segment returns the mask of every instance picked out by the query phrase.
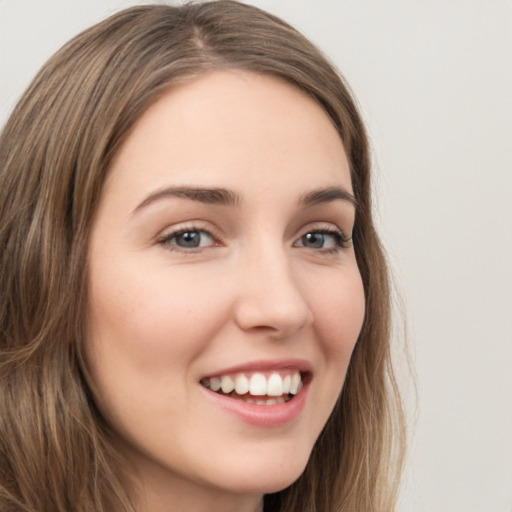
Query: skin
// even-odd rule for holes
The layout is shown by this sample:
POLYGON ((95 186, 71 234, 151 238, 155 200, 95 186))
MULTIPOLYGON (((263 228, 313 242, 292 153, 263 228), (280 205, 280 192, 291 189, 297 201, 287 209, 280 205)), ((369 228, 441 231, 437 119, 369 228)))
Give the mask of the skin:
POLYGON ((133 462, 136 499, 142 512, 178 511, 204 512, 213 510, 252 512, 261 509, 261 495, 288 487, 301 474, 316 440, 337 400, 364 317, 364 293, 351 241, 339 245, 339 237, 323 231, 341 231, 349 237, 354 223, 354 205, 344 197, 301 204, 308 192, 334 187, 352 193, 349 168, 342 142, 324 110, 301 91, 273 77, 235 71, 209 73, 170 90, 140 118, 118 154, 103 189, 90 238, 87 355, 97 404, 117 434, 120 450, 133 462), (229 367, 259 361, 275 361, 297 357, 311 364, 312 377, 303 411, 293 421, 274 427, 252 426, 208 399, 199 379, 229 367), (237 196, 232 204, 212 204, 200 200, 158 193, 167 187, 223 188, 237 196), (201 240, 198 248, 183 247, 183 238, 174 234, 185 229, 201 240), (304 237, 313 234, 316 245, 304 237))

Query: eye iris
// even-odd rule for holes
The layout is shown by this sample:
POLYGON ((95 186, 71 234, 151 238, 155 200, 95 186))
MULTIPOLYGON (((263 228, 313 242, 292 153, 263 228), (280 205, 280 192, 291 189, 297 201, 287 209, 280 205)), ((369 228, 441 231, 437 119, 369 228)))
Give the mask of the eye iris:
POLYGON ((314 248, 322 248, 324 245, 325 240, 324 239, 324 235, 321 233, 307 233, 307 234, 303 236, 303 242, 304 246, 314 248))
POLYGON ((176 235, 176 242, 178 246, 190 248, 195 248, 200 246, 200 233, 197 231, 189 231, 176 235))

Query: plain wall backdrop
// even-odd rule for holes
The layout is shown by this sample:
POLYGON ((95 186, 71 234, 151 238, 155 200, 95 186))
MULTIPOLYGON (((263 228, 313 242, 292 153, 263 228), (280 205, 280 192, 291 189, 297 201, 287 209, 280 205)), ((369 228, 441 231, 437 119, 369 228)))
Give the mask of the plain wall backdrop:
MULTIPOLYGON (((249 1, 286 19, 318 44, 348 79, 361 106, 373 142, 375 186, 381 229, 407 313, 407 336, 415 363, 418 399, 413 430, 400 507, 401 512, 512 512, 512 0, 431 0, 427 2, 404 0, 255 0, 249 1)), ((143 2, 115 0, 0 0, 0 124, 4 123, 14 103, 44 61, 73 35, 121 8, 143 2)), ((405 392, 412 398, 412 385, 405 392)))

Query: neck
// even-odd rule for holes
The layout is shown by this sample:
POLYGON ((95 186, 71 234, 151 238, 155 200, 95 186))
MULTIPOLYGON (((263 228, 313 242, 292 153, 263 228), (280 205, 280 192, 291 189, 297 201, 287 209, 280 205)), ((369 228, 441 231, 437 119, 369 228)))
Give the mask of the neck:
POLYGON ((207 500, 204 496, 193 495, 185 496, 183 494, 170 496, 154 495, 150 495, 146 492, 143 497, 139 497, 139 501, 137 505, 137 510, 141 512, 212 512, 212 510, 218 510, 224 512, 263 512, 263 499, 261 496, 251 497, 239 497, 214 495, 210 494, 207 500))
POLYGON ((149 481, 140 481, 135 492, 136 509, 140 512, 211 512, 217 510, 224 512, 263 512, 263 495, 257 494, 233 493, 205 486, 195 486, 185 481, 175 482, 153 480, 149 481))

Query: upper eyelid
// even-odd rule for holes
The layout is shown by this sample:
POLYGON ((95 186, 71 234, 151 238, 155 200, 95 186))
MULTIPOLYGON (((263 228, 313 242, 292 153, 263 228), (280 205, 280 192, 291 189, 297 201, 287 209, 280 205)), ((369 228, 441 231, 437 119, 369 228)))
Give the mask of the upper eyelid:
MULTIPOLYGON (((201 231, 207 233, 217 244, 221 244, 229 237, 220 227, 208 220, 192 219, 166 227, 159 232, 154 238, 156 242, 166 240, 187 231, 201 231)), ((353 226, 348 230, 341 227, 338 222, 334 222, 329 220, 318 220, 305 223, 298 229, 293 229, 294 233, 289 236, 289 240, 293 238, 293 243, 309 232, 320 231, 338 233, 346 241, 350 241, 352 237, 353 226)))
MULTIPOLYGON (((337 229, 311 229, 305 231, 303 235, 296 239, 294 245, 302 241, 303 237, 310 233, 319 233, 325 236, 325 235, 330 236, 336 239, 337 246, 341 248, 349 246, 352 240, 352 236, 347 236, 341 231, 337 229)), ((298 245, 298 247, 303 247, 303 245, 298 245)))
POLYGON ((224 243, 209 230, 195 227, 184 227, 165 232, 158 236, 156 240, 156 245, 169 252, 178 253, 191 255, 195 253, 200 253, 204 250, 222 246, 224 243), (210 238, 212 243, 208 243, 207 245, 200 245, 197 247, 187 247, 181 246, 177 243, 171 243, 172 240, 187 232, 191 232, 204 233, 210 238))
POLYGON ((168 226, 161 230, 155 238, 159 239, 172 237, 188 231, 198 231, 207 233, 214 238, 221 238, 220 229, 216 226, 209 222, 198 220, 190 220, 168 226))
POLYGON ((335 223, 326 221, 314 221, 307 224, 298 230, 295 235, 298 238, 309 232, 321 232, 323 231, 328 232, 339 233, 345 239, 352 239, 352 229, 348 232, 344 229, 335 223))

